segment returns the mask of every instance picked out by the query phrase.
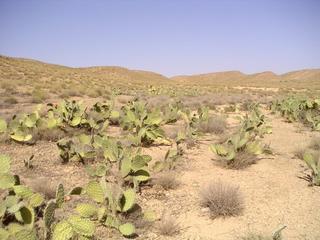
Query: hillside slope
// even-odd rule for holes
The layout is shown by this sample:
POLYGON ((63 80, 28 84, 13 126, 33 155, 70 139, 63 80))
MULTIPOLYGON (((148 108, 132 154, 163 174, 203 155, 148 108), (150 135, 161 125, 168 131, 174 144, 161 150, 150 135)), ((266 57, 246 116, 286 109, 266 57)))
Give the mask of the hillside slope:
POLYGON ((161 86, 173 88, 178 87, 180 90, 183 85, 193 87, 200 86, 217 87, 269 87, 307 89, 320 89, 320 69, 310 69, 295 71, 280 75, 274 73, 269 71, 255 74, 245 74, 239 71, 234 71, 218 72, 186 76, 186 75, 177 76, 170 78, 155 72, 136 70, 131 70, 123 67, 113 66, 105 66, 74 68, 60 65, 44 63, 39 61, 27 59, 0 56, 0 81, 2 88, 14 88, 19 91, 25 90, 29 91, 35 88, 39 88, 46 91, 62 93, 69 92, 76 94, 103 95, 115 90, 123 92, 142 90, 149 89, 150 85, 161 86))
POLYGON ((80 76, 93 77, 98 77, 107 80, 117 80, 140 81, 160 81, 169 80, 164 76, 153 72, 145 71, 132 70, 122 67, 107 66, 103 66, 79 68, 75 68, 52 64, 45 63, 38 61, 26 59, 19 58, 15 58, 0 56, 0 77, 2 78, 6 75, 15 75, 19 76, 23 74, 24 75, 34 75, 44 76, 49 75, 65 77, 72 74, 76 78, 80 76))

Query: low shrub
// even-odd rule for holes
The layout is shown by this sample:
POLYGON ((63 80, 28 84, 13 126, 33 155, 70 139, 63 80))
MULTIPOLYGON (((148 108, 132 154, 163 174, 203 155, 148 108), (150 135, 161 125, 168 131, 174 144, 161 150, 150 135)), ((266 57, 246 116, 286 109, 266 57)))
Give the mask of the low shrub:
POLYGON ((235 157, 234 159, 230 160, 226 160, 225 158, 221 157, 218 159, 218 162, 222 167, 230 169, 237 169, 237 170, 246 168, 251 165, 256 163, 258 159, 257 156, 251 153, 244 151, 240 151, 235 157))
POLYGON ((311 142, 309 146, 312 150, 320 150, 320 136, 318 136, 313 138, 312 138, 311 142))
POLYGON ((12 97, 8 97, 4 99, 4 102, 8 104, 17 104, 18 102, 18 101, 15 97, 11 96, 12 97))
POLYGON ((33 90, 32 95, 32 103, 42 103, 47 97, 45 92, 40 89, 37 89, 37 88, 33 90))
POLYGON ((160 173, 155 177, 154 182, 154 184, 161 186, 166 190, 175 189, 176 189, 179 184, 179 183, 176 178, 176 174, 172 172, 162 172, 164 173, 160 173))
POLYGON ((157 228, 160 234, 163 235, 168 236, 172 236, 178 234, 180 230, 180 226, 179 224, 173 216, 163 216, 159 223, 158 224, 157 228))
POLYGON ((210 116, 207 121, 204 121, 199 124, 199 128, 198 128, 201 132, 206 133, 222 134, 225 132, 227 124, 225 118, 221 116, 210 116))
POLYGON ((201 198, 201 206, 210 208, 210 215, 212 219, 222 216, 222 217, 233 216, 239 215, 244 209, 244 205, 243 198, 240 192, 238 187, 227 184, 220 181, 212 182, 202 189, 200 194, 201 198))

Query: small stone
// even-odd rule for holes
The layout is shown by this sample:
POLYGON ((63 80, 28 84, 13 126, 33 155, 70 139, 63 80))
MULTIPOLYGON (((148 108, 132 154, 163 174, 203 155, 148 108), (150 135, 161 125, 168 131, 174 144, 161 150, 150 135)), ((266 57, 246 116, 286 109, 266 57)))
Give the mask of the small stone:
POLYGON ((206 213, 210 211, 211 210, 207 207, 205 208, 201 208, 201 212, 206 213))

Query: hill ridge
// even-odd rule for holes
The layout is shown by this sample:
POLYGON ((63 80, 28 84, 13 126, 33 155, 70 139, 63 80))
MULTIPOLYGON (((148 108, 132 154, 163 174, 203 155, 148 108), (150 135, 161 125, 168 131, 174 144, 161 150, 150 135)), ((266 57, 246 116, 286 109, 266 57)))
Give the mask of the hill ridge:
POLYGON ((103 82, 108 81, 114 82, 115 81, 125 83, 127 82, 149 84, 185 84, 217 85, 222 86, 226 85, 237 86, 241 85, 246 86, 259 86, 279 84, 288 87, 292 84, 300 88, 312 85, 320 90, 320 68, 303 69, 292 71, 282 74, 277 74, 271 71, 265 71, 251 74, 247 74, 237 70, 229 71, 222 71, 205 73, 188 75, 180 75, 169 77, 156 72, 143 70, 132 69, 120 66, 100 66, 78 67, 71 67, 57 64, 53 64, 26 58, 19 58, 0 55, 0 80, 6 78, 8 73, 13 78, 21 78, 21 75, 43 76, 47 74, 49 77, 58 75, 62 78, 69 77, 82 79, 83 78, 99 80, 103 82))

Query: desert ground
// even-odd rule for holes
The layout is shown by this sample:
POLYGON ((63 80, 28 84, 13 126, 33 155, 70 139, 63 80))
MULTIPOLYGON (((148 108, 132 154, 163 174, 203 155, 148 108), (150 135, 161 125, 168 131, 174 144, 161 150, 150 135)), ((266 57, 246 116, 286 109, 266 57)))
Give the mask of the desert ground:
POLYGON ((1 56, 0 61, 0 136, 1 176, 0 239, 18 239, 19 233, 34 239, 129 239, 252 240, 320 240, 320 70, 303 70, 280 75, 269 72, 247 75, 240 72, 228 72, 168 78, 157 73, 132 70, 116 67, 71 68, 24 59, 1 56), (50 215, 50 221, 45 219, 51 203, 56 214, 50 215), (38 204, 32 204, 32 198, 37 192, 40 196, 38 204), (10 195, 15 197, 16 205, 8 204, 10 195), (17 174, 21 182, 7 180, 17 174), (19 192, 20 186, 26 186, 25 192, 19 192), (81 192, 70 191, 81 186, 81 192), (75 215, 79 221, 77 226, 73 221, 75 215), (64 186, 62 195, 57 186, 64 186), (90 187, 95 184, 98 188, 93 191, 90 187), (32 220, 26 223, 27 214, 32 220))

